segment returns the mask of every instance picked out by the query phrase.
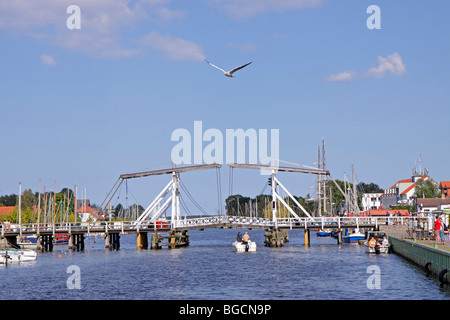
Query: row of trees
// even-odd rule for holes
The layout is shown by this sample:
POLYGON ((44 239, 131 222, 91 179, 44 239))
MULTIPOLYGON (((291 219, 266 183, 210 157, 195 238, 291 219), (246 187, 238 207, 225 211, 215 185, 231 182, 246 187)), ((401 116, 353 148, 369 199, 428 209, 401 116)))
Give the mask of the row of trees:
MULTIPOLYGON (((22 223, 33 223, 38 222, 38 217, 41 223, 66 221, 75 222, 74 205, 74 194, 72 190, 64 187, 59 193, 47 192, 39 194, 39 192, 33 193, 31 189, 23 190, 20 201, 21 205, 20 219, 22 223)), ((19 212, 18 208, 19 200, 19 196, 15 194, 0 196, 0 206, 15 206, 14 210, 9 214, 2 217, 2 220, 6 220, 12 223, 19 223, 19 212)))

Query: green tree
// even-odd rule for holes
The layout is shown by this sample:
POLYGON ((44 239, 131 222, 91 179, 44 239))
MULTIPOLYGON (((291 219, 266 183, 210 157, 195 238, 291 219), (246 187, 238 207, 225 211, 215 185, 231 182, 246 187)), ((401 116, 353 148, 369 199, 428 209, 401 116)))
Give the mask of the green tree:
MULTIPOLYGON (((34 205, 36 204, 36 198, 31 189, 27 189, 22 192, 21 201, 21 206, 22 210, 27 209, 25 208, 30 208, 34 205)), ((18 204, 18 199, 17 202, 18 204)))
POLYGON ((384 191, 384 190, 374 183, 366 183, 362 182, 358 184, 358 188, 362 190, 365 193, 383 193, 384 191))
POLYGON ((8 195, 0 196, 0 205, 7 206, 14 206, 17 204, 17 200, 18 198, 16 194, 10 194, 12 195, 8 195))
POLYGON ((438 196, 439 196, 439 187, 430 179, 428 179, 424 180, 422 179, 418 181, 417 182, 415 186, 415 196, 419 198, 434 198, 438 196))

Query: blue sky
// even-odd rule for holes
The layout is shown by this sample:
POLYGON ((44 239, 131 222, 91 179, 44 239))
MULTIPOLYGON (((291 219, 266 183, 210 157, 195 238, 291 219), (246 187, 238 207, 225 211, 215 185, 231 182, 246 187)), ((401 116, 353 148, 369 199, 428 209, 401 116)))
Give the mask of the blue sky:
MULTIPOLYGON (((205 0, 201 1, 135 0, 64 1, 60 0, 20 1, 0 0, 0 96, 2 144, 0 162, 0 194, 18 193, 18 184, 37 192, 40 180, 48 189, 78 186, 87 189, 87 197, 99 205, 120 174, 171 166, 170 153, 176 143, 169 139, 176 128, 184 128, 192 132, 195 119, 203 122, 203 129, 216 128, 225 133, 225 129, 280 129, 280 159, 313 167, 317 159, 317 147, 325 140, 327 168, 337 180, 349 175, 353 163, 359 181, 374 182, 386 189, 398 180, 410 177, 412 169, 422 154, 422 166, 428 168, 434 181, 449 180, 448 162, 450 151, 447 134, 449 111, 450 38, 448 34, 448 2, 361 0, 334 1, 320 0, 270 1, 205 0), (381 8, 381 30, 369 30, 366 25, 368 6, 374 4, 381 8), (70 30, 65 26, 69 15, 66 10, 73 3, 81 8, 81 29, 70 30), (236 78, 228 78, 204 62, 205 58, 226 70, 251 61, 251 65, 236 73, 236 78)), ((216 180, 214 171, 184 174, 181 178, 208 211, 217 211, 216 180)), ((169 180, 167 176, 130 181, 129 186, 134 198, 145 207, 169 180)), ((233 191, 252 196, 258 194, 267 179, 256 172, 235 169, 233 191)), ((280 178, 297 195, 313 194, 314 176, 280 173, 280 178)), ((228 168, 226 164, 221 170, 223 200, 228 196, 228 168)))

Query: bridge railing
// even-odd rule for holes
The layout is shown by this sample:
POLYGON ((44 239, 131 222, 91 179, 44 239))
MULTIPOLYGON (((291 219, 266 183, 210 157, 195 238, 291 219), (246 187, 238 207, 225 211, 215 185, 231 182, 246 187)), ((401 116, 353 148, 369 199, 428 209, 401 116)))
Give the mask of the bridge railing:
MULTIPOLYGON (((137 228, 170 228, 170 220, 163 220, 159 226, 159 222, 148 224, 143 223, 137 226, 135 221, 110 221, 91 223, 72 223, 40 223, 0 225, 1 235, 4 236, 10 234, 23 234, 50 232, 55 233, 76 232, 79 228, 85 232, 107 232, 110 230, 119 230, 123 232, 130 230, 138 231, 137 228)), ((294 218, 278 218, 277 223, 278 227, 287 228, 334 228, 344 228, 348 227, 353 228, 363 227, 369 225, 377 227, 378 225, 385 224, 391 225, 396 224, 407 225, 411 219, 415 219, 417 217, 397 217, 326 217, 302 218, 298 219, 294 218)), ((273 223, 272 219, 259 217, 235 216, 206 216, 191 218, 186 217, 179 220, 172 226, 176 228, 193 228, 230 226, 243 227, 265 227, 269 228, 273 227, 273 223)))
POLYGON ((6 224, 0 225, 1 235, 4 236, 9 234, 36 233, 50 232, 57 233, 75 232, 78 230, 97 232, 106 232, 109 230, 118 230, 125 231, 128 229, 136 229, 135 221, 106 221, 99 223, 78 222, 76 223, 72 222, 56 223, 40 223, 18 224, 6 224))

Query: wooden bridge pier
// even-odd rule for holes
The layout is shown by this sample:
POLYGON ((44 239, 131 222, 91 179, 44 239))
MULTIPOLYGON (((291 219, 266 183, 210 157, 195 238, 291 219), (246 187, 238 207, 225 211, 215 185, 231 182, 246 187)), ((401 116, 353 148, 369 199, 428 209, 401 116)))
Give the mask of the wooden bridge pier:
POLYGON ((83 234, 71 234, 69 235, 68 244, 68 248, 69 250, 84 251, 84 243, 85 235, 83 234))
POLYGON ((304 245, 308 247, 310 246, 310 229, 309 229, 305 227, 304 232, 304 245))
MULTIPOLYGON (((189 235, 187 230, 181 231, 177 230, 173 230, 168 232, 167 236, 163 236, 158 233, 153 233, 151 236, 151 249, 161 249, 164 245, 172 249, 189 245, 190 241, 189 240, 189 235), (166 238, 168 241, 164 243, 161 241, 166 238)), ((139 246, 139 236, 138 234, 138 248, 139 246)))
POLYGON ((140 232, 138 233, 137 234, 137 249, 147 249, 148 247, 148 237, 147 232, 140 232))
POLYGON ((264 233, 265 239, 265 246, 272 247, 283 247, 284 243, 289 242, 289 238, 288 231, 286 230, 266 230, 265 235, 264 233))
POLYGON ((47 234, 49 235, 38 235, 37 238, 37 250, 41 250, 42 252, 47 251, 45 252, 49 252, 53 251, 53 235, 51 234, 47 234))
POLYGON ((162 236, 158 233, 152 233, 151 236, 151 249, 161 249, 161 244, 162 236))
POLYGON ((337 243, 338 245, 342 244, 343 240, 342 239, 342 231, 343 230, 339 229, 337 231, 337 243))
POLYGON ((119 232, 114 232, 116 233, 107 233, 105 239, 105 248, 108 249, 116 250, 120 249, 120 236, 119 232))

